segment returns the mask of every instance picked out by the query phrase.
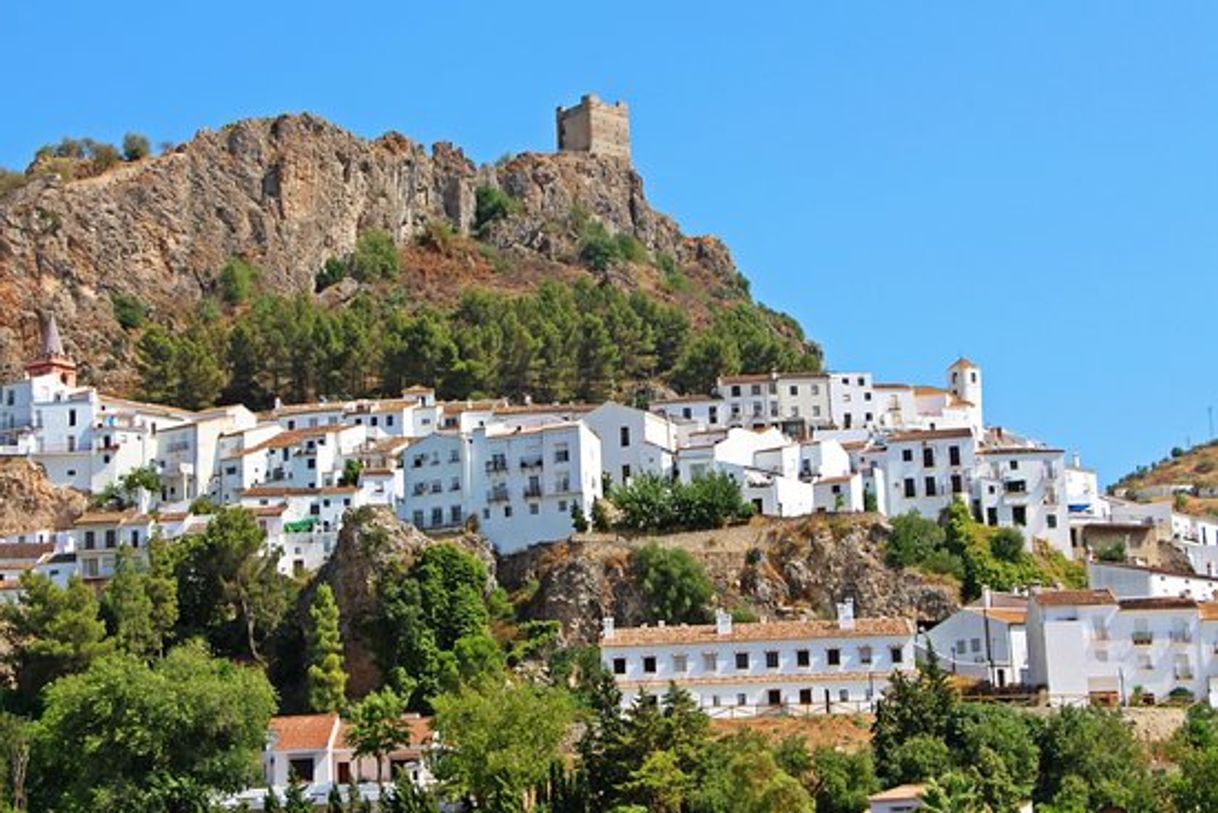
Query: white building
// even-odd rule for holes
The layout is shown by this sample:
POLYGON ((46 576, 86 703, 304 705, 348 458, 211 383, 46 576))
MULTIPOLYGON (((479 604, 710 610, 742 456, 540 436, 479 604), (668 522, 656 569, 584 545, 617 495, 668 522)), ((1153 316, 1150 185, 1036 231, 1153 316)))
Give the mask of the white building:
POLYGON ((1031 596, 1028 612, 1029 673, 1032 684, 1046 687, 1052 705, 1080 705, 1092 702, 1159 702, 1171 697, 1191 698, 1215 703, 1218 684, 1218 605, 1188 598, 1158 597, 1118 599, 1109 589, 1040 592, 1031 596))
POLYGON ((584 415, 582 421, 599 437, 602 463, 606 481, 618 484, 628 484, 635 475, 648 474, 666 477, 672 474, 681 435, 675 423, 665 416, 632 408, 611 402, 607 402, 584 415))
POLYGON ((843 429, 862 428, 870 427, 876 424, 879 411, 875 397, 871 373, 861 372, 834 372, 828 374, 827 381, 829 399, 830 419, 833 426, 843 429))
POLYGON ((889 516, 897 516, 913 511, 924 517, 935 519, 957 498, 968 499, 972 490, 974 473, 977 469, 978 440, 972 429, 966 428, 919 430, 889 434, 884 440, 882 447, 862 452, 861 459, 864 464, 874 464, 883 470, 887 489, 885 500, 889 516))
POLYGON ((1093 589, 1108 589, 1119 598, 1166 597, 1179 597, 1190 598, 1200 601, 1218 601, 1218 577, 1198 574, 1182 574, 1160 568, 1129 564, 1091 561, 1087 563, 1088 585, 1093 589))
POLYGON ((817 620, 734 623, 728 614, 719 610, 715 624, 655 626, 619 629, 607 618, 600 642, 603 664, 613 675, 627 705, 641 692, 661 695, 671 682, 690 692, 697 704, 712 717, 750 716, 783 709, 811 713, 850 713, 871 710, 886 688, 891 672, 914 670, 914 624, 904 618, 853 618, 852 605, 842 605, 838 621, 817 620))
POLYGON ((1029 680, 1027 641, 1027 596, 992 592, 987 588, 980 599, 962 608, 925 633, 925 640, 933 646, 945 669, 1001 688, 1013 684, 1024 684, 1029 680))

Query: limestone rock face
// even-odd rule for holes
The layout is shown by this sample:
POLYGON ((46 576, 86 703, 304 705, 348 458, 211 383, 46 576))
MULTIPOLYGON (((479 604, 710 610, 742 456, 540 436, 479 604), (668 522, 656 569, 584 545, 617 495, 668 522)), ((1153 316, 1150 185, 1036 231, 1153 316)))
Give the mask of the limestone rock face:
MULTIPOLYGON (((958 586, 886 567, 883 560, 883 542, 891 529, 872 514, 787 520, 756 521, 749 526, 655 538, 659 544, 684 548, 701 562, 715 589, 715 603, 727 609, 748 608, 764 618, 811 616, 832 619, 837 602, 853 598, 858 616, 903 616, 929 622, 941 620, 959 608, 958 586)), ((635 626, 646 620, 646 602, 631 571, 631 553, 645 541, 629 541, 607 535, 592 536, 538 546, 500 559, 498 574, 506 589, 528 592, 524 612, 531 618, 560 620, 566 641, 591 644, 598 639, 602 617, 613 616, 619 626, 635 626)))
POLYGON ((84 495, 71 489, 56 487, 47 477, 41 467, 24 458, 0 458, 0 535, 4 535, 42 529, 66 529, 86 510, 87 500, 84 495))
POLYGON ((521 201, 521 211, 491 227, 483 238, 498 248, 569 263, 578 252, 578 233, 570 223, 587 214, 599 217, 610 232, 631 232, 653 252, 666 252, 700 279, 720 279, 724 290, 744 295, 742 282, 724 245, 713 238, 685 238, 673 220, 652 210, 643 195, 642 180, 627 161, 594 155, 525 153, 497 166, 476 167, 456 146, 442 142, 430 150, 395 132, 368 141, 311 114, 242 120, 216 131, 205 130, 168 154, 119 165, 99 175, 65 183, 55 176, 40 177, 0 198, 0 375, 12 376, 36 346, 38 309, 54 310, 85 381, 122 390, 131 380, 131 349, 113 315, 110 297, 119 292, 140 297, 160 321, 174 321, 214 285, 218 272, 229 258, 239 256, 264 268, 264 285, 281 293, 312 291, 314 276, 327 259, 350 252, 362 230, 382 228, 403 246, 433 222, 444 222, 466 233, 474 223, 478 185, 500 186, 521 201))

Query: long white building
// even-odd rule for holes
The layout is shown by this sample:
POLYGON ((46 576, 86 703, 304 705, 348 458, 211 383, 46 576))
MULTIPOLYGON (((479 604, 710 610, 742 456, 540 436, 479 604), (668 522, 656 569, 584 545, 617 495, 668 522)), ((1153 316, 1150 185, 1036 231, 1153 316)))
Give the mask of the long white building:
POLYGON ((843 605, 837 621, 814 620, 734 623, 728 613, 719 610, 715 624, 652 626, 617 629, 611 619, 606 619, 600 642, 602 662, 621 690, 624 704, 632 703, 642 691, 658 696, 673 682, 690 693, 700 707, 711 716, 750 716, 775 711, 792 710, 807 713, 854 713, 873 709, 887 686, 891 672, 914 670, 914 624, 903 618, 854 618, 851 605, 843 605))

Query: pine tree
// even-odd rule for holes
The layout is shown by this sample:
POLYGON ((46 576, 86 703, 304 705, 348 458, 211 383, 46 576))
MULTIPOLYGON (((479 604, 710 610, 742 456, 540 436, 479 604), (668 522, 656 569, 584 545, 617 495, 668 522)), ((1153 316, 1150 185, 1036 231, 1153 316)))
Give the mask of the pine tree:
POLYGON ((306 786, 294 775, 285 793, 284 800, 284 813, 314 813, 314 805, 306 794, 306 786))
POLYGON ((342 644, 339 627, 339 612, 331 586, 323 583, 318 589, 309 610, 311 625, 309 632, 309 650, 310 662, 308 674, 309 705, 315 712, 336 711, 344 702, 347 677, 343 667, 342 644))

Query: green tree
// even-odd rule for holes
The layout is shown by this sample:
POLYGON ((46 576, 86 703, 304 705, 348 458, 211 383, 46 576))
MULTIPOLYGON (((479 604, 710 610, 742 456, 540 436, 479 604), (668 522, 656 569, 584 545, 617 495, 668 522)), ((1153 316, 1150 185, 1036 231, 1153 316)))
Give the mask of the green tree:
POLYGON ((935 552, 942 549, 946 540, 946 533, 936 522, 922 517, 915 510, 891 519, 892 531, 886 542, 885 553, 885 561, 891 567, 903 567, 918 566, 930 559, 935 552))
POLYGON ((672 751, 658 750, 648 754, 641 765, 631 773, 630 780, 623 789, 644 800, 647 810, 657 813, 680 813, 682 805, 695 779, 681 769, 678 758, 672 751))
POLYGON ((26 784, 32 743, 35 730, 33 721, 4 712, 0 712, 0 795, 0 810, 18 812, 26 809, 26 784))
POLYGON ((490 224, 517 212, 521 210, 521 204, 498 187, 486 186, 479 186, 475 191, 476 204, 475 208, 474 231, 479 234, 484 234, 490 224))
POLYGON ((479 809, 494 811, 513 811, 522 809, 526 791, 542 782, 547 777, 551 764, 559 757, 559 747, 573 718, 573 707, 567 694, 559 689, 506 680, 501 677, 441 695, 435 699, 435 726, 438 737, 445 745, 436 763, 436 774, 445 788, 454 795, 472 798, 479 809))
POLYGON ((815 806, 817 813, 858 813, 868 808, 868 796, 880 790, 869 748, 853 752, 840 751, 830 748, 820 748, 813 755, 815 806))
POLYGON ((293 593, 292 582, 277 571, 278 552, 266 551, 263 532, 250 511, 234 506, 217 512, 202 534, 189 537, 175 544, 175 573, 180 615, 179 638, 202 633, 218 651, 234 655, 246 654, 262 664, 261 645, 276 627, 289 607, 293 593))
POLYGON ((365 232, 358 237, 355 250, 350 263, 352 275, 363 282, 379 279, 391 279, 397 276, 400 269, 400 259, 398 250, 389 234, 382 230, 374 229, 365 232))
POLYGON ((141 560, 133 549, 125 546, 119 548, 113 576, 102 595, 101 604, 102 614, 118 648, 132 655, 146 659, 163 654, 166 641, 177 621, 176 583, 166 569, 164 563, 163 542, 154 539, 155 544, 149 555, 153 563, 151 567, 141 560))
POLYGON ((392 689, 386 687, 369 694, 362 700, 353 706, 350 712, 350 725, 347 736, 355 757, 372 757, 376 760, 378 785, 383 782, 383 767, 390 753, 410 744, 410 727, 405 717, 407 700, 392 689))
POLYGON ((709 601, 714 594, 714 589, 700 562, 684 549, 675 547, 663 547, 652 541, 633 552, 630 558, 635 581, 643 594, 647 619, 652 622, 683 623, 699 623, 707 620, 709 601))
POLYGON ((339 480, 339 486, 358 486, 360 475, 363 469, 363 463, 358 459, 352 458, 345 461, 342 473, 339 480))
POLYGON ((99 616, 99 606, 94 591, 74 575, 65 588, 58 587, 45 575, 28 571, 20 576, 21 597, 17 603, 0 607, 7 650, 3 657, 15 677, 17 707, 26 710, 38 708, 40 691, 49 683, 63 676, 85 670, 98 658, 113 650, 113 642, 107 639, 105 625, 99 616))
POLYGON ((730 338, 707 332, 697 336, 687 343, 677 359, 669 380, 681 393, 709 393, 720 376, 740 373, 741 359, 738 348, 730 338))
POLYGON ((233 306, 246 302, 252 295, 255 285, 262 275, 262 270, 240 258, 234 257, 229 260, 221 270, 217 280, 218 286, 221 296, 226 303, 233 306))
POLYGON ((32 763, 36 768, 30 806, 37 809, 165 811, 204 810, 213 793, 237 791, 252 779, 275 705, 275 693, 261 672, 211 657, 200 643, 178 646, 153 666, 128 655, 112 655, 97 661, 83 673, 62 678, 46 688, 46 709, 38 728, 32 763))
POLYGON ((949 719, 957 702, 932 646, 928 652, 927 662, 915 677, 898 671, 892 674, 889 686, 882 699, 878 701, 872 729, 872 742, 877 772, 886 785, 902 783, 902 772, 909 769, 910 765, 925 764, 932 757, 927 753, 932 746, 904 753, 905 765, 898 759, 898 750, 912 738, 921 737, 942 741, 946 733, 949 719))
POLYGON ((310 708, 315 712, 336 711, 344 704, 347 678, 343 665, 343 650, 339 627, 339 611, 331 586, 323 583, 318 587, 309 610, 310 621, 308 643, 310 663, 307 672, 310 708))
POLYGON ((1068 707, 1048 719, 1039 738, 1040 754, 1038 778, 1034 798, 1038 801, 1059 804, 1058 796, 1068 789, 1072 798, 1080 786, 1087 789, 1085 804, 1087 811, 1116 806, 1132 813, 1160 810, 1145 756, 1130 727, 1116 712, 1068 707))
POLYGON ((129 132, 124 135, 122 143, 122 151, 124 160, 129 161, 135 161, 148 156, 151 150, 149 139, 142 134, 134 132, 129 132))
POLYGON ((957 772, 949 772, 940 777, 930 779, 923 794, 921 810, 931 813, 989 813, 989 808, 979 798, 975 785, 968 776, 957 772))
POLYGON ((147 309, 140 299, 134 296, 120 292, 116 292, 111 295, 111 304, 116 321, 126 330, 130 331, 142 326, 147 318, 147 309))
POLYGON ((284 796, 284 813, 315 813, 315 807, 306 794, 306 786, 299 778, 293 775, 284 796))
POLYGON ((379 582, 381 613, 381 660, 387 674, 407 674, 418 684, 413 706, 426 708, 428 699, 459 681, 461 665, 455 652, 459 640, 487 633, 490 620, 486 599, 488 579, 486 569, 480 560, 449 542, 426 547, 407 572, 389 571, 379 582))

